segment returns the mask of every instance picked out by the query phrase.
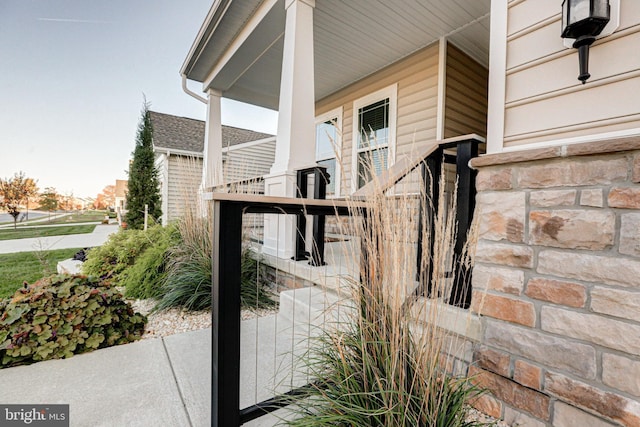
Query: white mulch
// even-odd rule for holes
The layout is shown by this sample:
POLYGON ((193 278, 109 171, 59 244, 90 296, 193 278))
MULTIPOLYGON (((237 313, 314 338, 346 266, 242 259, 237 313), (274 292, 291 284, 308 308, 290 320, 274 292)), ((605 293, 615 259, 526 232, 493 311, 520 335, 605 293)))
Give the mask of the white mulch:
MULTIPOLYGON (((148 319, 142 339, 149 339, 168 336, 173 334, 208 328, 212 327, 212 314, 210 310, 200 311, 189 311, 182 309, 174 308, 158 312, 150 313, 156 302, 151 299, 129 301, 134 311, 146 315, 148 319)), ((276 313, 275 309, 260 309, 258 310, 243 310, 241 314, 242 320, 265 316, 276 313)))

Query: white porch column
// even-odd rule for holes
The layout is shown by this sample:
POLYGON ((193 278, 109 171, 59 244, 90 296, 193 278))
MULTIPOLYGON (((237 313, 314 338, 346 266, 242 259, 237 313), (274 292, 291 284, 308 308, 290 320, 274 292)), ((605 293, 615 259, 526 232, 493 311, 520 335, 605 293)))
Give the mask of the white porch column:
POLYGON ((222 154, 222 134, 221 111, 221 93, 211 89, 208 92, 208 97, 203 158, 203 167, 202 186, 203 190, 219 185, 223 183, 222 154))
MULTIPOLYGON (((273 196, 295 197, 296 185, 295 170, 315 164, 315 103, 314 80, 313 25, 313 10, 315 6, 315 0, 285 0, 286 19, 279 105, 279 111, 275 159, 269 175, 265 179, 265 194, 273 196)), ((284 258, 288 258, 294 255, 295 221, 293 217, 280 215, 265 215, 264 252, 284 258)))

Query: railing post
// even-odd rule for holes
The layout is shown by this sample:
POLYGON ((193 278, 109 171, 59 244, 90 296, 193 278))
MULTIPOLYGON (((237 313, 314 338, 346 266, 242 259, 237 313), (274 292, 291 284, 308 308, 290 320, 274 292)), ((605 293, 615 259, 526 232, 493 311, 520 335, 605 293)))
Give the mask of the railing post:
MULTIPOLYGON (((305 249, 306 221, 306 215, 297 215, 296 222, 296 234, 295 251, 293 259, 294 261, 298 261, 307 259, 307 253, 305 249)), ((306 198, 308 191, 308 174, 303 170, 298 170, 296 180, 297 186, 296 193, 296 197, 301 198, 306 198)))
POLYGON ((419 284, 418 295, 422 295, 431 296, 432 289, 433 269, 433 253, 428 254, 429 260, 426 266, 422 264, 423 254, 423 228, 426 228, 429 240, 429 248, 433 249, 433 243, 435 239, 435 224, 439 209, 440 177, 442 172, 443 154, 443 149, 438 149, 430 156, 424 160, 421 167, 422 183, 424 189, 424 193, 423 197, 420 201, 420 208, 418 228, 417 267, 417 280, 419 284), (423 271, 425 266, 428 271, 423 271), (426 220, 426 225, 422 222, 426 220))
MULTIPOLYGON (((315 215, 313 218, 313 238, 310 264, 314 266, 320 266, 325 265, 324 258, 325 236, 325 215, 315 215)), ((314 175, 314 199, 321 200, 326 199, 327 173, 325 167, 315 167, 313 171, 314 175)))
MULTIPOLYGON (((302 214, 297 216, 297 223, 295 253, 293 259, 296 261, 303 260, 310 256, 310 265, 315 266, 325 265, 324 260, 325 215, 313 215, 312 247, 310 255, 305 249, 306 225, 306 216, 302 214)), ((312 172, 314 176, 314 199, 326 199, 326 187, 328 179, 325 167, 317 166, 312 168, 302 169, 297 171, 297 197, 302 198, 306 198, 308 194, 308 177, 312 172)))
POLYGON ((471 280, 471 270, 467 268, 462 261, 461 256, 467 241, 467 237, 471 224, 475 207, 475 199, 476 193, 475 182, 476 172, 469 167, 469 161, 473 158, 478 156, 478 141, 474 140, 463 141, 457 144, 456 166, 458 179, 457 208, 457 213, 458 226, 455 246, 454 251, 456 258, 456 269, 454 277, 454 284, 449 303, 456 306, 467 308, 470 306, 471 298, 470 286, 471 280))
POLYGON ((225 201, 214 201, 213 225, 213 235, 212 304, 213 314, 212 337, 212 427, 234 427, 240 425, 240 319, 240 289, 242 238, 242 206, 237 203, 225 201))

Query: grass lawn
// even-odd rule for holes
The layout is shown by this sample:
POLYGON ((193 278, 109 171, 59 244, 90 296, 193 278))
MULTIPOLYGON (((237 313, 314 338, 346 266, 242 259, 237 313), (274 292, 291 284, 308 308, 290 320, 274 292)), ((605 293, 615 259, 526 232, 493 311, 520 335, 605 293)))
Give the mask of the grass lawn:
POLYGON ((106 211, 87 211, 82 213, 78 213, 64 214, 65 216, 58 218, 53 219, 53 215, 51 216, 51 220, 41 222, 41 224, 69 224, 87 222, 100 222, 108 215, 106 211))
POLYGON ((72 258, 81 248, 74 249, 65 249, 37 252, 25 252, 9 254, 0 254, 0 298, 5 298, 11 296, 17 289, 21 287, 24 281, 32 283, 41 278, 56 273, 57 262, 65 259, 72 258))
POLYGON ((22 228, 14 229, 12 228, 0 229, 0 240, 5 240, 52 236, 58 236, 74 234, 84 234, 91 233, 95 229, 96 225, 69 225, 71 226, 49 227, 44 227, 22 228))

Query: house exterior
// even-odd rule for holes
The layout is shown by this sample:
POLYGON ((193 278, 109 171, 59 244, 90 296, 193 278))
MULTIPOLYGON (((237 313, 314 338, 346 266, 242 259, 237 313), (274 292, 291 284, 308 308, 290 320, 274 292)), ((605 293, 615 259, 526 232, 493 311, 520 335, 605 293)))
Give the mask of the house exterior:
MULTIPOLYGON (((205 121, 149 111, 153 130, 153 145, 156 167, 159 173, 163 213, 162 224, 165 225, 183 215, 188 206, 195 207, 198 202, 197 197, 202 184, 203 152, 205 133, 205 121)), ((275 142, 273 136, 254 131, 227 126, 222 126, 223 147, 221 154, 225 169, 223 182, 230 183, 264 175, 272 164, 275 142)))
MULTIPOLYGON (((220 98, 226 97, 279 111, 274 163, 265 179, 265 194, 295 197, 295 170, 319 163, 333 171, 335 196, 347 198, 366 183, 359 161, 375 145, 379 171, 388 168, 415 149, 432 141, 473 133, 486 138, 485 154, 470 162, 477 171, 476 214, 481 228, 472 280, 474 292, 484 292, 483 298, 472 298, 469 327, 459 332, 468 339, 468 351, 460 359, 493 394, 476 402, 486 413, 528 426, 640 425, 640 138, 640 1, 610 0, 611 21, 590 49, 590 79, 583 85, 578 80, 578 52, 562 37, 562 0, 393 1, 389 2, 315 0, 216 0, 211 9, 181 69, 183 79, 200 82, 208 101, 205 147, 209 188, 221 181, 220 98)), ((287 259, 293 252, 294 223, 284 218, 265 219, 264 252, 287 259)))
POLYGON ((119 224, 122 224, 123 219, 127 209, 126 203, 128 187, 128 180, 116 180, 114 196, 115 196, 115 210, 119 224))

